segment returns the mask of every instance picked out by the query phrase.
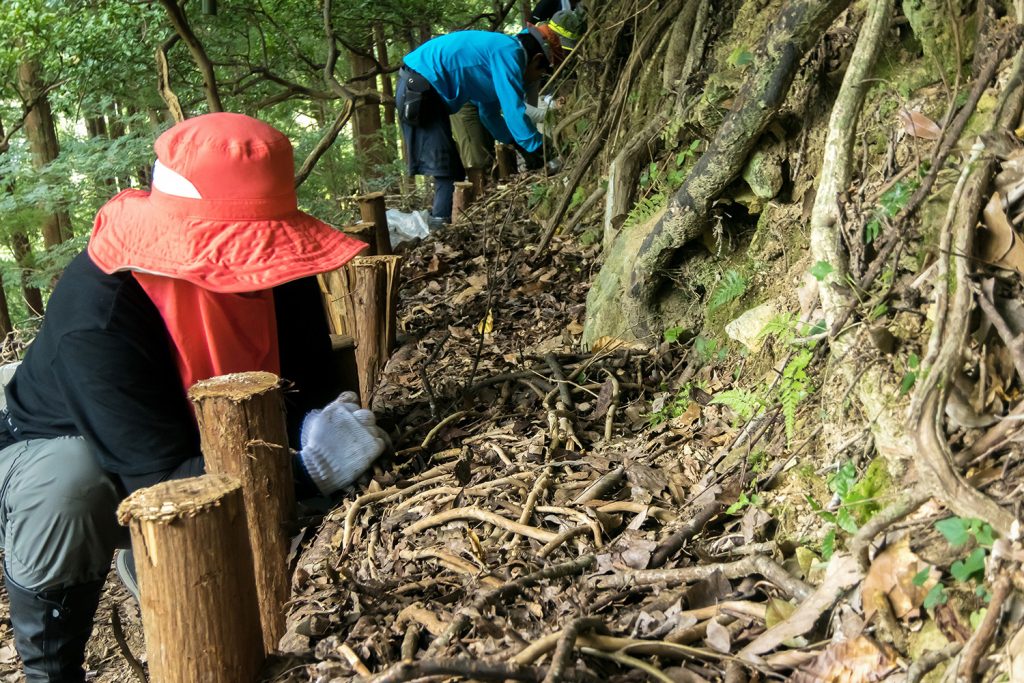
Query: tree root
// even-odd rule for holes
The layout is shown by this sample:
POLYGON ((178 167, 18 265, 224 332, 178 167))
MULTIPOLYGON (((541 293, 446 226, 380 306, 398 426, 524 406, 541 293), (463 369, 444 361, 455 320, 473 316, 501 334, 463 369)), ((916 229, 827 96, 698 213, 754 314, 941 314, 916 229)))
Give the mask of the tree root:
POLYGON ((1000 575, 996 580, 993 586, 991 599, 985 616, 975 632, 965 645, 960 657, 960 663, 958 669, 958 680, 975 681, 980 673, 980 662, 995 635, 996 630, 1002 618, 1003 607, 1012 590, 1012 582, 1009 576, 1000 575))
POLYGON ((497 662, 485 662, 477 659, 461 658, 459 659, 404 661, 395 664, 378 676, 370 679, 370 683, 400 683, 430 676, 455 676, 470 679, 502 681, 507 680, 538 682, 542 680, 542 672, 538 669, 497 662))
POLYGON ((604 624, 601 619, 590 617, 581 617, 573 620, 560 634, 552 661, 543 683, 558 683, 563 680, 565 673, 570 667, 577 637, 581 631, 600 630, 604 628, 604 624))
POLYGON ((430 652, 436 652, 445 648, 454 640, 470 625, 472 613, 482 613, 488 606, 548 579, 561 578, 581 573, 592 567, 596 561, 594 555, 585 555, 575 560, 552 566, 515 579, 498 588, 487 592, 474 600, 470 609, 460 611, 446 630, 430 646, 430 652))
POLYGON ((600 588, 621 588, 661 584, 671 586, 703 580, 718 572, 725 578, 730 579, 746 577, 752 574, 760 574, 784 592, 798 599, 804 599, 812 594, 813 589, 802 581, 792 576, 775 561, 763 554, 744 558, 730 563, 706 564, 674 569, 660 569, 640 570, 596 577, 595 578, 600 588))
POLYGON ((558 534, 535 527, 524 525, 489 511, 473 507, 463 507, 441 512, 421 520, 402 530, 403 536, 411 536, 425 529, 444 524, 451 521, 462 520, 475 520, 488 523, 520 535, 546 543, 550 542, 556 538, 558 534))

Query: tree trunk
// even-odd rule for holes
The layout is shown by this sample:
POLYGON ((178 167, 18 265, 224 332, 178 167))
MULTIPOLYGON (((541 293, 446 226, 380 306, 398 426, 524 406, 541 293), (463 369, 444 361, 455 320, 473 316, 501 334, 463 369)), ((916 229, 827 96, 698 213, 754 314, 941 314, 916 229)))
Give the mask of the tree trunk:
MULTIPOLYGON (((354 143, 361 179, 380 177, 379 167, 386 162, 386 152, 381 133, 381 122, 380 105, 360 99, 355 105, 353 120, 354 143)), ((375 62, 364 55, 349 51, 353 77, 372 72, 376 67, 375 62)), ((367 81, 370 90, 377 91, 376 77, 367 81)), ((372 41, 368 41, 367 53, 372 52, 372 41)), ((368 189, 364 181, 363 190, 368 189)))
POLYGON ((245 507, 240 482, 228 476, 212 474, 188 479, 170 481, 136 491, 118 506, 118 521, 130 528, 141 595, 141 606, 151 679, 160 683, 235 683, 255 681, 265 658, 260 629, 251 549, 246 531, 245 507))
POLYGON ((11 249, 16 262, 21 270, 20 278, 23 297, 30 314, 37 316, 42 316, 44 311, 43 301, 40 289, 29 284, 29 280, 34 264, 34 260, 30 241, 24 233, 16 232, 11 235, 11 249))
POLYGON ((5 342, 13 330, 13 325, 10 313, 5 288, 0 280, 0 348, 2 348, 5 342))
MULTIPOLYGON (((19 63, 18 78, 18 87, 20 95, 26 102, 35 104, 25 119, 25 132, 30 146, 34 168, 41 169, 56 159, 59 153, 59 146, 53 116, 41 77, 40 65, 34 60, 28 59, 19 63)), ((45 216, 41 228, 44 244, 48 249, 61 243, 71 236, 70 217, 67 211, 52 211, 42 206, 45 216)))
MULTIPOLYGON (((385 123, 392 126, 396 124, 396 111, 394 101, 394 93, 393 74, 383 72, 380 76, 381 82, 381 94, 386 100, 384 104, 384 119, 385 123)), ((374 40, 376 48, 377 60, 384 69, 390 68, 386 38, 382 22, 375 22, 374 27, 374 40)))

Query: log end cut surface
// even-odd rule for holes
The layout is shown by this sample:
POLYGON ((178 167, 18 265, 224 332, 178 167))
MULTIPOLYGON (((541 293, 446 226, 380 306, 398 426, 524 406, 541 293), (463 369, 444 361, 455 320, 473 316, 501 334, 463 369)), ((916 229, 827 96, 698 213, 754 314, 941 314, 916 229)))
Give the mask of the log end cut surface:
POLYGON ((211 507, 219 505, 224 496, 233 491, 241 488, 239 481, 226 475, 207 475, 200 477, 165 482, 136 491, 123 501, 118 508, 118 519, 123 526, 134 520, 162 523, 168 523, 177 519, 193 516, 211 507))
POLYGON ((235 373, 216 377, 198 382, 189 391, 189 397, 194 401, 210 398, 224 398, 239 401, 278 387, 279 379, 274 373, 256 371, 254 372, 235 373))

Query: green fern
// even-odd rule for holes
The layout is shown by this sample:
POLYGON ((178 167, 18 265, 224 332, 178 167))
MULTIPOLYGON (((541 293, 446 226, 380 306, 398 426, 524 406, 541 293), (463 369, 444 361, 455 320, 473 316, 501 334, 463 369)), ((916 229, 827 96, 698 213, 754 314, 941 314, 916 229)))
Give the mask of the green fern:
POLYGON ((805 347, 796 353, 784 368, 778 391, 785 423, 787 442, 791 442, 795 432, 796 412, 798 406, 810 393, 809 380, 806 369, 813 358, 813 352, 805 347))
POLYGON ((740 418, 744 421, 748 421, 763 410, 764 404, 762 399, 753 392, 740 388, 718 392, 712 399, 710 403, 724 405, 729 408, 740 418))
POLYGON ((640 199, 629 213, 623 225, 623 229, 629 229, 646 222, 666 206, 667 199, 665 195, 659 192, 640 199))
POLYGON ((746 278, 737 271, 732 269, 725 272, 721 280, 710 298, 707 309, 711 312, 737 299, 743 295, 746 289, 748 283, 746 278))
POLYGON ((795 339, 796 328, 799 322, 797 317, 794 313, 786 312, 782 312, 772 318, 762 329, 758 336, 761 339, 771 336, 775 338, 784 344, 788 344, 795 339))

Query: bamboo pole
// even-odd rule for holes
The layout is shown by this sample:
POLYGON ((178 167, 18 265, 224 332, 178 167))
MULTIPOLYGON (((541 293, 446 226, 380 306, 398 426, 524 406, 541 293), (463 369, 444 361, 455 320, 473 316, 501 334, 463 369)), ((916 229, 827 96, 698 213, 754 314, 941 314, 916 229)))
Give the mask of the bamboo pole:
POLYGON ((464 211, 472 204, 475 198, 474 185, 472 181, 461 181, 453 183, 455 187, 453 201, 452 223, 456 222, 464 211))
POLYGON ((389 233, 385 202, 385 196, 383 192, 373 192, 356 197, 360 208, 361 219, 365 223, 372 223, 375 227, 375 237, 376 249, 374 253, 365 255, 391 255, 393 252, 389 233))
POLYGON ((290 595, 287 559, 289 547, 288 528, 294 524, 296 514, 293 479, 283 398, 278 377, 268 372, 246 372, 211 378, 197 383, 189 391, 200 430, 201 444, 207 471, 237 478, 241 483, 253 556, 264 648, 268 653, 274 651, 285 631, 284 606, 290 595))
POLYGON ((245 507, 240 482, 226 475, 208 475, 163 483, 134 492, 118 508, 118 521, 130 528, 141 595, 141 606, 151 679, 155 683, 249 683, 256 680, 265 658, 257 601, 251 550, 247 539, 245 507))

